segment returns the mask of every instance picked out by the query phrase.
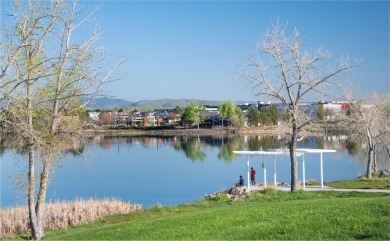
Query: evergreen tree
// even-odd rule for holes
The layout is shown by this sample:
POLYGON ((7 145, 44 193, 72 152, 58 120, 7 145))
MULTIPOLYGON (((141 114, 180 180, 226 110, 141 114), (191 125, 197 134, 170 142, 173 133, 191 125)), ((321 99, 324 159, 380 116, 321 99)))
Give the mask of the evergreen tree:
POLYGON ((258 110, 252 107, 251 107, 247 109, 249 110, 248 111, 247 115, 248 121, 250 124, 251 125, 255 125, 256 127, 259 122, 260 124, 260 114, 258 110))

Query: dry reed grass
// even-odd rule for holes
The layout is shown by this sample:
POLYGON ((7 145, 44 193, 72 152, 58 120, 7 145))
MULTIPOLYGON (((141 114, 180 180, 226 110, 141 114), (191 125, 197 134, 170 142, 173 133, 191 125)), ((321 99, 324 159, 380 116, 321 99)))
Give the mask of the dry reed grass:
MULTIPOLYGON (((128 213, 142 209, 142 205, 125 202, 115 199, 110 199, 100 200, 90 199, 86 200, 78 199, 72 202, 62 201, 50 202, 45 204, 45 208, 44 229, 57 229, 64 228, 89 222, 96 220, 108 215, 128 213)), ((28 231, 28 211, 27 207, 14 207, 16 208, 4 209, 0 209, 0 237, 6 234, 15 234, 28 231)))

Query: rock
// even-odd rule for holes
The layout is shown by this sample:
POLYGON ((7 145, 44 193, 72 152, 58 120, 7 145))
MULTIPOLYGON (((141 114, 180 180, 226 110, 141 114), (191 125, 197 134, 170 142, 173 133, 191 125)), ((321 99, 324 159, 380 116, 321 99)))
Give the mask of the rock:
POLYGON ((216 197, 216 196, 213 192, 212 194, 208 194, 204 195, 205 199, 210 199, 216 197))
POLYGON ((205 199, 210 199, 215 197, 221 194, 223 194, 227 195, 228 198, 236 200, 236 199, 240 199, 246 196, 246 189, 242 187, 234 187, 216 193, 206 194, 204 196, 205 199))

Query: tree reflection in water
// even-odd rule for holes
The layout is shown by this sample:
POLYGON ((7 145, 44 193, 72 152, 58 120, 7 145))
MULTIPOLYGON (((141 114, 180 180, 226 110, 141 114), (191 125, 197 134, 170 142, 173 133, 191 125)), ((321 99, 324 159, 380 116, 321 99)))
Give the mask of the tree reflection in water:
POLYGON ((193 162, 197 160, 203 161, 206 157, 206 154, 203 152, 201 147, 202 143, 200 139, 201 138, 185 138, 188 140, 182 142, 174 143, 172 145, 175 150, 184 152, 187 158, 188 158, 193 162))
MULTIPOLYGON (((217 156, 218 160, 223 160, 229 163, 233 161, 238 157, 232 152, 238 150, 249 150, 251 151, 266 150, 286 147, 285 143, 276 136, 258 135, 254 135, 242 136, 236 135, 234 136, 97 136, 90 140, 97 144, 102 148, 108 150, 114 145, 124 144, 128 145, 139 146, 146 148, 157 148, 164 145, 169 145, 177 151, 182 151, 192 162, 205 160, 207 156, 205 149, 210 147, 219 149, 217 156)), ((362 149, 355 143, 350 142, 346 136, 318 136, 316 137, 307 137, 297 144, 298 146, 306 148, 327 149, 334 149, 342 151, 348 151, 348 154, 361 163, 366 163, 366 155, 362 149)), ((385 150, 378 150, 377 161, 383 166, 389 166, 389 157, 385 150)), ((79 145, 71 149, 67 149, 66 153, 70 153, 74 156, 79 155, 83 155, 85 145, 79 145)), ((13 141, 13 138, 3 138, 0 143, 0 157, 6 151, 5 144, 13 141)), ((12 150, 23 155, 25 150, 12 150)))
POLYGON ((235 137, 231 138, 228 142, 224 143, 220 146, 220 150, 218 154, 218 159, 221 159, 227 162, 232 162, 236 159, 236 155, 232 152, 234 151, 243 149, 245 145, 245 139, 239 136, 233 136, 235 137))

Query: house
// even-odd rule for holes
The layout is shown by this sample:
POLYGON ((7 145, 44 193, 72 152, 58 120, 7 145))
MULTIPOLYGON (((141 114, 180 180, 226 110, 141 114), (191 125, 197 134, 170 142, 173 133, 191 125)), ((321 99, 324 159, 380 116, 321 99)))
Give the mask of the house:
POLYGON ((324 109, 324 118, 329 119, 333 119, 337 117, 343 113, 348 107, 351 103, 349 102, 342 102, 332 101, 334 102, 330 102, 320 103, 323 105, 324 109))
POLYGON ((153 126, 157 126, 157 120, 155 116, 154 117, 154 112, 143 112, 142 115, 144 118, 143 123, 145 127, 153 126))
MULTIPOLYGON (((328 119, 336 118, 338 116, 345 110, 347 109, 347 108, 350 104, 350 102, 339 102, 335 101, 331 102, 326 102, 322 101, 320 102, 304 102, 299 104, 298 108, 308 116, 311 117, 315 117, 317 114, 317 110, 320 108, 321 104, 324 108, 324 117, 328 119)), ((280 103, 275 103, 271 104, 271 102, 264 103, 259 101, 258 104, 258 108, 259 112, 261 112, 266 108, 271 106, 272 105, 276 106, 280 114, 284 114, 286 111, 286 109, 284 105, 280 103)))
POLYGON ((88 112, 89 118, 90 118, 94 121, 98 121, 99 119, 100 112, 88 112))
POLYGON ((134 116, 130 118, 129 119, 129 125, 132 126, 141 126, 141 123, 144 124, 144 119, 141 115, 137 115, 135 116, 134 116))
POLYGON ((245 104, 237 105, 237 107, 238 107, 244 112, 242 113, 247 113, 247 110, 252 107, 253 108, 257 108, 258 106, 258 104, 254 104, 246 103, 245 104))

